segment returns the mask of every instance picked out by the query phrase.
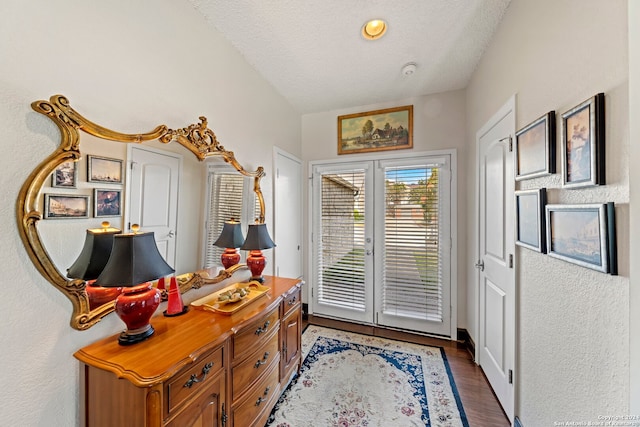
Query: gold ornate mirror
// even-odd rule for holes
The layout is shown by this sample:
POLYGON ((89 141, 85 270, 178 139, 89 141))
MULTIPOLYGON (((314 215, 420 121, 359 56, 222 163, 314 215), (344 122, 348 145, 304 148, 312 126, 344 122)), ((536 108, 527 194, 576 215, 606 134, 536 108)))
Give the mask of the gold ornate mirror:
MULTIPOLYGON (((81 158, 80 143, 80 130, 99 139, 126 143, 140 143, 156 140, 164 144, 168 144, 175 141, 189 150, 201 161, 213 156, 218 156, 244 176, 253 178, 253 190, 259 204, 259 222, 264 222, 264 200, 260 187, 260 180, 264 175, 263 167, 258 167, 255 172, 246 171, 235 158, 233 152, 225 150, 223 146, 219 144, 213 131, 207 127, 207 119, 200 116, 200 122, 181 129, 173 130, 164 125, 160 125, 148 133, 134 134, 121 133, 105 128, 86 119, 71 107, 67 98, 61 95, 53 95, 48 102, 43 100, 33 102, 32 107, 36 112, 46 115, 56 124, 61 134, 60 146, 50 155, 31 173, 22 187, 18 197, 17 212, 20 234, 30 258, 40 273, 52 284, 69 298, 74 306, 70 324, 74 328, 80 330, 88 329, 113 310, 113 303, 108 303, 91 310, 86 290, 86 281, 79 279, 69 279, 62 274, 47 250, 40 235, 38 223, 44 217, 40 208, 41 192, 45 182, 59 166, 66 162, 77 161, 81 158)), ((194 272, 180 276, 180 292, 219 282, 230 277, 242 265, 237 265, 226 270, 222 270, 216 277, 211 278, 199 272, 194 272)))

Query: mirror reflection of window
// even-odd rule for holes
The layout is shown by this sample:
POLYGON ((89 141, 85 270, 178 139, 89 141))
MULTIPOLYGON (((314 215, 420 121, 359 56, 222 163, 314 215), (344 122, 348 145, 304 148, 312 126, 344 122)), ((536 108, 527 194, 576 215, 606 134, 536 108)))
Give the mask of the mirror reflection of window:
MULTIPOLYGON (((213 245, 221 233, 224 223, 232 218, 242 223, 243 236, 246 235, 248 224, 252 223, 259 214, 259 204, 253 190, 253 179, 243 176, 236 171, 223 167, 218 167, 209 165, 207 181, 206 226, 206 236, 205 241, 203 267, 208 268, 221 266, 220 257, 225 248, 220 248, 213 245)), ((241 264, 247 255, 241 252, 241 264)))

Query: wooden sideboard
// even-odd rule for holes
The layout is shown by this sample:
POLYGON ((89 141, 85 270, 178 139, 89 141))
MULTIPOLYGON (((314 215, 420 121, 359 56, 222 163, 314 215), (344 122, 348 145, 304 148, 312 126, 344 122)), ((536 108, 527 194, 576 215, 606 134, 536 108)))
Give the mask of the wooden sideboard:
POLYGON ((185 315, 174 317, 155 316, 151 321, 156 333, 146 341, 130 346, 120 346, 115 336, 101 340, 77 351, 74 355, 81 363, 81 418, 87 427, 108 426, 154 427, 231 426, 239 427, 264 426, 278 398, 301 364, 301 284, 300 280, 266 276, 264 284, 271 288, 266 294, 231 315, 217 313, 192 308, 185 315))

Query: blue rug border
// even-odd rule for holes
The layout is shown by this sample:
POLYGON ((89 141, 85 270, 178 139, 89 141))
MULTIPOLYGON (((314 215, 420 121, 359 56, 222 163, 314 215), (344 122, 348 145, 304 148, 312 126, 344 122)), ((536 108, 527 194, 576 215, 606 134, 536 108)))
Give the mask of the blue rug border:
MULTIPOLYGON (((318 325, 307 324, 301 332, 301 336, 310 327, 318 327, 365 336, 371 336, 375 338, 387 339, 390 340, 439 349, 442 357, 452 391, 460 416, 463 427, 470 427, 468 421, 450 366, 449 362, 444 349, 442 346, 418 344, 400 340, 369 335, 356 332, 347 331, 343 329, 334 328, 318 325)), ((273 408, 265 426, 266 427, 270 426, 274 420, 274 416, 280 405, 281 397, 300 379, 300 374, 296 372, 282 392, 273 408)), ((309 355, 310 351, 305 358, 301 360, 301 369, 309 355)))

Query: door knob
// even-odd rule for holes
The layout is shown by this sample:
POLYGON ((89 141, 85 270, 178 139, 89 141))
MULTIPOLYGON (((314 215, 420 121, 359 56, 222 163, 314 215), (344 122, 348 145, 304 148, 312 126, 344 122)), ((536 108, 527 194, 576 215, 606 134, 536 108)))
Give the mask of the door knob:
POLYGON ((169 239, 170 238, 173 238, 175 234, 173 230, 170 230, 168 234, 169 239))
POLYGON ((479 260, 475 265, 475 267, 481 271, 484 271, 484 264, 483 260, 479 260))

